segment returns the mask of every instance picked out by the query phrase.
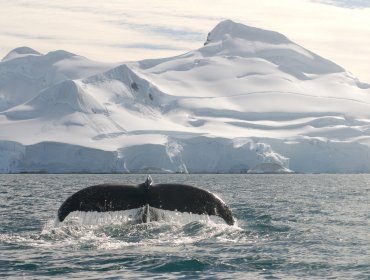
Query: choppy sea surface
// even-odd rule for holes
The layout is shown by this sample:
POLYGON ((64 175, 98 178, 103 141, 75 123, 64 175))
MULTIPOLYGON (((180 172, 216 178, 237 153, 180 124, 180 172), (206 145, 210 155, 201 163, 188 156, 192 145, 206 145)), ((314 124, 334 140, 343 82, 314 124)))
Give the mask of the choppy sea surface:
POLYGON ((128 223, 124 212, 86 215, 75 213, 59 225, 55 224, 56 212, 62 202, 76 191, 90 185, 110 182, 139 184, 145 180, 145 175, 0 175, 0 279, 136 279, 140 278, 157 279, 370 279, 370 175, 152 175, 156 183, 174 182, 195 185, 214 192, 229 204, 237 220, 236 226, 228 226, 221 220, 171 212, 166 220, 141 224, 128 223))

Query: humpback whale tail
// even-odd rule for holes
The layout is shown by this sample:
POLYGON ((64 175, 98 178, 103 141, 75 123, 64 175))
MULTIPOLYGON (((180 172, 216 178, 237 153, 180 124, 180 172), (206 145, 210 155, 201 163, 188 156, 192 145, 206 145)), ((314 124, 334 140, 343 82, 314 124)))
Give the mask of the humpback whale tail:
MULTIPOLYGON (((90 186, 79 191, 68 197, 60 207, 58 211, 58 218, 61 223, 72 211, 83 211, 87 212, 94 211, 98 212, 119 211, 139 208, 143 207, 148 211, 143 211, 143 215, 147 215, 150 207, 166 210, 193 213, 194 214, 203 214, 219 216, 224 219, 227 224, 234 225, 235 221, 231 211, 227 204, 222 201, 219 197, 210 192, 197 187, 181 184, 154 184, 149 175, 144 183, 136 185, 105 184, 90 186)), ((145 216, 140 221, 147 222, 149 217, 145 216)))

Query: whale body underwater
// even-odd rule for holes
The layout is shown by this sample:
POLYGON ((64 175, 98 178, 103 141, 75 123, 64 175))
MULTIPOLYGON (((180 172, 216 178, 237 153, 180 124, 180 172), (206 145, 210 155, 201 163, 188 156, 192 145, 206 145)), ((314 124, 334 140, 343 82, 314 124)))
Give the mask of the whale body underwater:
POLYGON ((58 211, 58 219, 61 223, 72 212, 76 211, 91 212, 101 212, 120 211, 141 208, 139 222, 145 223, 159 218, 153 213, 152 208, 196 214, 204 214, 217 216, 222 218, 229 225, 233 225, 235 221, 231 210, 227 204, 214 194, 206 190, 193 186, 182 184, 153 184, 149 175, 144 183, 137 185, 105 184, 91 186, 83 189, 75 193, 66 199, 60 207, 58 211))

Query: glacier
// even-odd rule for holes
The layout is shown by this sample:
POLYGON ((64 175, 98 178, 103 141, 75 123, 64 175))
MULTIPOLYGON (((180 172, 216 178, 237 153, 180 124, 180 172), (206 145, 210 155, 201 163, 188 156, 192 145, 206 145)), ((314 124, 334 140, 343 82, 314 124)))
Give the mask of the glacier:
POLYGON ((215 26, 199 49, 173 57, 122 63, 102 63, 62 50, 42 54, 28 47, 15 48, 0 63, 0 173, 294 173, 370 173, 370 85, 361 81, 340 66, 296 44, 280 33, 248 26, 226 19, 215 26))

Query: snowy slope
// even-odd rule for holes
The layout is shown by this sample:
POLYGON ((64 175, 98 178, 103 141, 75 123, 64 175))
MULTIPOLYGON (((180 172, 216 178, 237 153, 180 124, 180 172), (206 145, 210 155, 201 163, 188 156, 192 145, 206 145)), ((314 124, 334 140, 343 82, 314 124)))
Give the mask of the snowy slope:
POLYGON ((220 23, 210 32, 204 45, 197 50, 175 57, 112 65, 93 62, 85 58, 61 51, 43 55, 29 48, 19 48, 9 53, 0 64, 0 172, 237 172, 263 173, 308 172, 370 172, 370 85, 361 82, 341 67, 292 42, 282 34, 243 25, 228 20, 220 23))
POLYGON ((43 55, 33 49, 26 47, 21 47, 13 50, 6 55, 2 60, 0 64, 0 111, 2 111, 23 103, 36 96, 42 90, 68 79, 78 79, 99 73, 113 67, 113 64, 99 63, 91 61, 83 57, 64 51, 56 51, 43 55))

